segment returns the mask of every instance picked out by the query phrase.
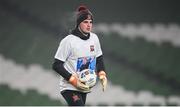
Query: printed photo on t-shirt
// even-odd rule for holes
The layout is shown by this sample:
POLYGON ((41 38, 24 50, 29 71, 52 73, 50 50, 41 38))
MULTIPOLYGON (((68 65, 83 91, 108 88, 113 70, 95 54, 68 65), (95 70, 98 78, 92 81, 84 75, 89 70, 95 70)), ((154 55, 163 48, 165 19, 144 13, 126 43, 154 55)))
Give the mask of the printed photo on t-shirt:
POLYGON ((96 68, 95 69, 96 65, 96 58, 93 56, 89 57, 84 57, 78 58, 77 63, 77 70, 75 71, 80 72, 83 70, 88 69, 90 72, 91 73, 93 74, 94 73, 96 68))

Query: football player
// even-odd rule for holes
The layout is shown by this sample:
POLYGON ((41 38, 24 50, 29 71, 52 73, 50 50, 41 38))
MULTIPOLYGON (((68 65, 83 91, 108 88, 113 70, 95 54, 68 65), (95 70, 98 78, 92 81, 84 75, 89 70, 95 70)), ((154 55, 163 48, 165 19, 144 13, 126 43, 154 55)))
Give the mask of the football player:
POLYGON ((79 74, 83 69, 88 69, 90 73, 98 74, 97 75, 101 83, 102 83, 102 87, 103 91, 106 89, 107 81, 106 73, 105 71, 103 59, 103 55, 98 37, 96 34, 91 32, 92 31, 93 21, 93 16, 89 9, 86 6, 82 5, 77 8, 77 13, 76 26, 74 30, 72 30, 71 34, 67 35, 66 37, 62 39, 55 55, 55 60, 53 64, 53 68, 56 72, 62 76, 60 83, 61 93, 64 98, 70 107, 75 105, 80 106, 84 106, 86 102, 86 97, 87 93, 89 93, 91 88, 87 85, 80 81, 78 73, 79 74))

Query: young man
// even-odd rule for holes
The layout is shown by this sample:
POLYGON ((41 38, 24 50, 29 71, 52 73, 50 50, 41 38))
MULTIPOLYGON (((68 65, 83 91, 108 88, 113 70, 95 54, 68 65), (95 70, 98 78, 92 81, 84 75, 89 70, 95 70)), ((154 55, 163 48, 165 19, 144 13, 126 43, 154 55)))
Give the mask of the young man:
POLYGON ((105 71, 104 67, 103 56, 100 44, 97 35, 91 32, 92 28, 93 20, 93 16, 92 14, 86 6, 79 6, 77 10, 77 14, 76 25, 75 29, 61 41, 57 51, 55 55, 55 60, 53 64, 53 69, 62 76, 60 83, 61 90, 60 90, 62 95, 70 107, 75 105, 80 106, 84 106, 86 101, 86 96, 90 91, 91 87, 90 87, 79 80, 78 76, 78 72, 80 72, 85 69, 87 69, 91 71, 92 72, 96 72, 102 84, 102 88, 104 92, 105 89, 107 84, 107 80, 105 71))

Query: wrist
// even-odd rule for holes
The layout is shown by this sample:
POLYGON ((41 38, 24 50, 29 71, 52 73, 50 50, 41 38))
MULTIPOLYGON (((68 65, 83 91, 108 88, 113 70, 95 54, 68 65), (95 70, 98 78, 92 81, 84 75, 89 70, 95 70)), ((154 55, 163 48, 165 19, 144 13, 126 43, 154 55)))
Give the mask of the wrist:
POLYGON ((101 79, 106 78, 106 74, 105 71, 100 71, 98 74, 99 78, 101 79))
POLYGON ((73 75, 72 74, 69 80, 69 81, 73 86, 77 86, 77 78, 73 75))

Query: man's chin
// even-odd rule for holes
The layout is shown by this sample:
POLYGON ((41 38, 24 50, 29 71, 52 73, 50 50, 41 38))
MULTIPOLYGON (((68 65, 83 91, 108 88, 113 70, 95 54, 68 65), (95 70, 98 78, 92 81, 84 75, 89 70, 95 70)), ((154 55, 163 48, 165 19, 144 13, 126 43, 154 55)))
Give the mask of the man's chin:
POLYGON ((90 31, 86 31, 85 33, 90 33, 90 31))

